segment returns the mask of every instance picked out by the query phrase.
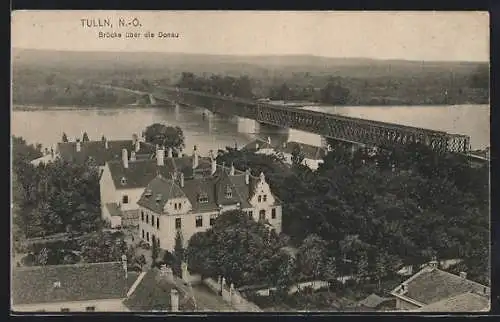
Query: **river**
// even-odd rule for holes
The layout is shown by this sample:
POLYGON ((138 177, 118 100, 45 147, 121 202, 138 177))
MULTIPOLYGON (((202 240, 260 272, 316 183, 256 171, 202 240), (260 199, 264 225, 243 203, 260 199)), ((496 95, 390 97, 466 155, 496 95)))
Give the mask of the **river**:
MULTIPOLYGON (((140 134, 148 125, 158 122, 181 127, 185 134, 186 151, 192 150, 193 145, 197 145, 201 153, 205 154, 210 150, 223 149, 227 146, 242 146, 257 136, 268 136, 267 131, 257 125, 254 121, 240 118, 214 115, 200 108, 196 109, 186 107, 156 108, 125 108, 81 109, 76 108, 40 110, 16 110, 12 112, 11 134, 25 138, 29 143, 40 143, 45 147, 49 147, 60 141, 63 131, 72 141, 77 137, 81 138, 83 131, 87 132, 91 140, 99 140, 103 134, 110 139, 128 139, 135 133, 140 134)), ((465 134, 471 136, 471 149, 481 149, 489 145, 489 107, 485 105, 444 106, 418 106, 404 107, 400 106, 382 107, 323 107, 313 106, 304 108, 344 115, 445 131, 451 133, 465 134)), ((318 135, 290 129, 287 134, 288 140, 317 145, 322 141, 318 135)))

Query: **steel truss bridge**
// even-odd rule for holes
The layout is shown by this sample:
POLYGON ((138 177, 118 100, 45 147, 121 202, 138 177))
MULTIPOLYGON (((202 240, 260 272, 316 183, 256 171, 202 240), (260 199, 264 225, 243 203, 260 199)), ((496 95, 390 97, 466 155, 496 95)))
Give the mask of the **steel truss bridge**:
POLYGON ((187 90, 173 87, 154 88, 151 95, 161 101, 166 101, 183 105, 203 107, 213 112, 237 116, 280 127, 291 128, 317 134, 329 138, 372 146, 399 146, 414 143, 423 143, 436 152, 451 152, 468 154, 470 150, 470 137, 465 135, 451 134, 445 132, 357 118, 312 111, 237 98, 187 90))

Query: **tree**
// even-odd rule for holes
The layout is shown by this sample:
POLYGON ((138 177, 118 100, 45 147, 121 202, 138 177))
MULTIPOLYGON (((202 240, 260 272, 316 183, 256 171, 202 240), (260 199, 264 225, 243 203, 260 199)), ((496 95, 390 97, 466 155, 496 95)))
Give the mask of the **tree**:
POLYGON ((303 242, 299 248, 297 256, 297 267, 299 271, 300 275, 304 276, 304 277, 316 279, 321 277, 324 265, 324 261, 327 248, 326 247, 326 242, 320 237, 314 234, 307 237, 303 242))
POLYGON ((357 261, 356 264, 356 276, 358 281, 361 281, 365 279, 368 275, 368 265, 369 265, 368 261, 368 257, 366 253, 367 252, 362 252, 359 256, 357 261))
POLYGON ((349 98, 350 93, 349 89, 342 87, 341 82, 339 78, 331 78, 328 82, 326 86, 322 89, 320 93, 321 97, 321 102, 330 104, 339 105, 343 105, 347 103, 349 98))
POLYGON ((388 270, 388 266, 390 270, 389 254, 385 251, 381 251, 376 255, 375 262, 375 275, 378 281, 378 288, 380 291, 381 287, 381 280, 387 276, 388 270))
POLYGON ((82 142, 89 142, 90 140, 88 136, 87 132, 85 132, 83 133, 82 142))
POLYGON ((63 132, 62 137, 62 141, 63 143, 67 143, 68 142, 68 138, 66 134, 66 133, 63 132))
POLYGON ((329 256, 326 260, 323 273, 324 277, 330 284, 337 281, 338 274, 336 261, 335 257, 334 257, 329 256))
POLYGON ((159 123, 155 123, 147 127, 144 132, 145 134, 145 140, 153 144, 157 144, 166 148, 171 148, 177 151, 181 151, 185 146, 185 140, 183 132, 181 128, 177 127, 167 126, 159 123))
POLYGON ((152 249, 151 247, 152 255, 152 260, 151 267, 153 267, 157 264, 156 263, 158 257, 159 251, 158 244, 156 238, 153 238, 152 241, 152 249))
POLYGON ((100 233, 97 235, 89 236, 81 242, 81 256, 86 263, 93 263, 117 261, 121 261, 121 256, 127 252, 127 246, 123 238, 114 238, 113 235, 106 233, 100 233))
POLYGON ((215 277, 224 276, 228 282, 237 285, 243 285, 255 283, 272 283, 273 277, 268 273, 273 265, 273 258, 285 244, 275 235, 270 234, 267 228, 251 219, 240 210, 226 212, 220 215, 209 230, 195 234, 191 237, 187 250, 187 259, 190 264, 191 269, 205 276, 215 277))

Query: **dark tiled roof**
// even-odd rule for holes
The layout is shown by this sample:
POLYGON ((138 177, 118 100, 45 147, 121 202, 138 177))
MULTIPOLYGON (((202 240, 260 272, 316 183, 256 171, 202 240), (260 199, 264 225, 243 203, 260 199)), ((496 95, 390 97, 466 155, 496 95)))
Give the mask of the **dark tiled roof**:
POLYGON ((118 262, 108 262, 106 263, 80 264, 72 265, 53 265, 30 267, 14 268, 12 272, 12 292, 11 297, 13 305, 71 301, 125 298, 128 290, 127 285, 127 281, 122 263, 118 262), (60 287, 54 287, 54 282, 60 282, 60 287))
MULTIPOLYGON (((108 141, 108 149, 106 149, 104 141, 98 141, 80 142, 81 149, 78 153, 76 149, 77 142, 58 143, 58 150, 62 158, 71 162, 83 163, 91 156, 99 166, 103 166, 107 161, 116 160, 121 160, 122 156, 122 149, 127 149, 129 157, 130 158, 131 151, 135 151, 135 147, 132 140, 115 140, 111 141, 108 141)), ((140 148, 138 152, 136 152, 136 158, 144 158, 144 156, 150 156, 155 153, 156 148, 151 144, 144 142, 140 142, 140 148)))
POLYGON ((196 310, 192 296, 189 292, 178 284, 182 283, 175 277, 175 285, 166 281, 164 277, 160 276, 159 271, 156 267, 148 271, 134 291, 123 303, 132 311, 136 311, 141 312, 157 310, 162 311, 171 311, 171 304, 170 295, 171 289, 175 288, 179 293, 179 311, 191 312, 196 310))
POLYGON ((452 297, 469 292, 472 292, 480 294, 489 293, 489 288, 480 284, 453 274, 435 268, 425 267, 405 282, 407 291, 403 294, 399 285, 393 292, 393 294, 399 294, 424 304, 430 304, 452 297))
POLYGON ((319 160, 323 159, 327 152, 324 148, 296 142, 287 142, 285 147, 279 145, 276 150, 280 152, 291 154, 295 149, 299 149, 303 153, 305 158, 313 160, 319 160))
POLYGON ((261 149, 273 149, 272 141, 270 145, 267 140, 257 139, 256 139, 245 145, 242 149, 246 150, 253 151, 261 149))
POLYGON ((111 216, 117 216, 121 217, 122 216, 122 212, 120 208, 117 203, 106 203, 105 205, 108 211, 111 216))
POLYGON ((162 213, 166 203, 169 199, 186 197, 183 191, 174 180, 170 179, 166 179, 161 176, 157 176, 147 186, 145 191, 142 195, 137 204, 152 210, 156 213, 162 213), (147 191, 151 191, 151 195, 148 196, 147 191))
POLYGON ((422 307, 417 311, 428 312, 469 312, 488 311, 490 308, 490 301, 488 297, 477 294, 471 293, 465 293, 459 295, 442 300, 422 307))
MULTIPOLYGON (((157 166, 157 159, 151 159, 132 161, 128 161, 128 168, 124 168, 122 161, 114 161, 108 162, 109 169, 116 189, 145 188, 159 173, 165 178, 171 178, 175 172, 184 172, 185 178, 189 178, 193 176, 193 170, 192 168, 193 156, 186 156, 178 158, 164 158, 164 166, 157 166), (122 178, 125 179, 122 184, 122 178)), ((202 171, 207 168, 207 163, 210 163, 210 159, 200 157, 196 171, 202 171)))

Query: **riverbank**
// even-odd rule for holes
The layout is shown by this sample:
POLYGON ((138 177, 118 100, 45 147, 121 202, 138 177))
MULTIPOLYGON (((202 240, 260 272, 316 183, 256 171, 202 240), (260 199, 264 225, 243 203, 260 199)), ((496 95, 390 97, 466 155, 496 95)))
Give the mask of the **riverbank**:
POLYGON ((12 108, 13 111, 31 111, 35 112, 44 111, 66 111, 89 110, 116 109, 128 109, 147 108, 151 108, 166 107, 163 105, 139 104, 128 104, 130 105, 116 106, 118 105, 96 106, 46 106, 24 105, 13 105, 12 108))

